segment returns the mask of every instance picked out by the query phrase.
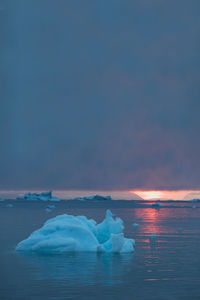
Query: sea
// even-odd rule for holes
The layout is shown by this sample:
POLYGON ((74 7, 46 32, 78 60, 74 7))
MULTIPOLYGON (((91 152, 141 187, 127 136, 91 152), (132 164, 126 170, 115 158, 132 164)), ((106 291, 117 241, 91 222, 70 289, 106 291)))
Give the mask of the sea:
POLYGON ((46 208, 50 203, 40 201, 12 200, 0 201, 0 300, 32 300, 99 299, 106 300, 117 299, 124 300, 128 299, 141 300, 200 300, 200 203, 181 201, 165 201, 162 208, 154 208, 151 201, 103 201, 99 202, 85 201, 62 201, 53 203, 55 208, 47 212, 46 208), (134 238, 136 243, 134 253, 122 254, 71 253, 58 255, 21 254, 15 251, 16 245, 22 240, 26 238, 35 230, 39 229, 43 224, 47 220, 61 214, 82 215, 100 222, 104 219, 107 208, 124 221, 125 231, 125 237, 134 238), (139 226, 132 226, 135 222, 139 226))

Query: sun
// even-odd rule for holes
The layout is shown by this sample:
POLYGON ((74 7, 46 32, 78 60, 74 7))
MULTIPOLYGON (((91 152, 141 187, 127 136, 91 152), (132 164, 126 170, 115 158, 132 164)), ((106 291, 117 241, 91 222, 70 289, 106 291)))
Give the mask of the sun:
POLYGON ((163 198, 164 194, 162 191, 157 191, 151 190, 153 191, 130 191, 131 193, 135 193, 139 195, 141 197, 146 200, 157 199, 163 198))

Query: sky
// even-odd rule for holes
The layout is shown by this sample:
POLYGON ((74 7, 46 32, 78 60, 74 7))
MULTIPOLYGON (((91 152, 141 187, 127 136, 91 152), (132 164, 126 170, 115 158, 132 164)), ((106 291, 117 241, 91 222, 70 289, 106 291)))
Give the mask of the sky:
POLYGON ((199 0, 89 0, 42 0, 9 0, 0 2, 0 41, 1 45, 0 96, 0 189, 34 189, 127 190, 200 190, 200 141, 199 137, 200 123, 200 38, 199 0))

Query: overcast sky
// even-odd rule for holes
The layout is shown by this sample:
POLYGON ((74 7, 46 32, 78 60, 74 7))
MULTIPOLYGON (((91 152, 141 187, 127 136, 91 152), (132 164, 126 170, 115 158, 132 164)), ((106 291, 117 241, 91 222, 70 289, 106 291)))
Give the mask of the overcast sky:
POLYGON ((0 40, 1 44, 0 95, 0 139, 0 188, 29 188, 114 189, 120 190, 135 189, 200 189, 200 17, 200 0, 58 0, 8 0, 0 2, 0 40))

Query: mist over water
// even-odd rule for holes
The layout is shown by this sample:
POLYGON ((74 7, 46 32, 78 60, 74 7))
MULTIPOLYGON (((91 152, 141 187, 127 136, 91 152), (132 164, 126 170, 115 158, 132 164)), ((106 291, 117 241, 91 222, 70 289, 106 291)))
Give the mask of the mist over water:
MULTIPOLYGON (((172 191, 168 190, 154 191, 136 190, 131 191, 103 190, 53 190, 53 194, 59 198, 65 200, 73 199, 78 197, 91 196, 98 194, 104 196, 110 195, 113 200, 170 200, 190 200, 200 198, 200 190, 182 190, 172 191)), ((29 190, 0 190, 0 198, 10 199, 14 199, 20 196, 22 196, 26 193, 30 192, 35 193, 40 193, 44 190, 33 189, 29 190)))
MULTIPOLYGON (((110 195, 112 198, 112 200, 164 200, 185 200, 200 199, 200 190, 188 190, 166 191, 168 190, 160 191, 147 191, 143 190, 129 191, 101 190, 54 190, 53 193, 54 195, 63 200, 67 200, 87 196, 92 196, 97 194, 104 196, 110 195)), ((36 190, 0 190, 0 198, 10 199, 14 199, 18 197, 22 196, 26 193, 30 192, 35 193, 40 193, 44 190, 36 190)))

